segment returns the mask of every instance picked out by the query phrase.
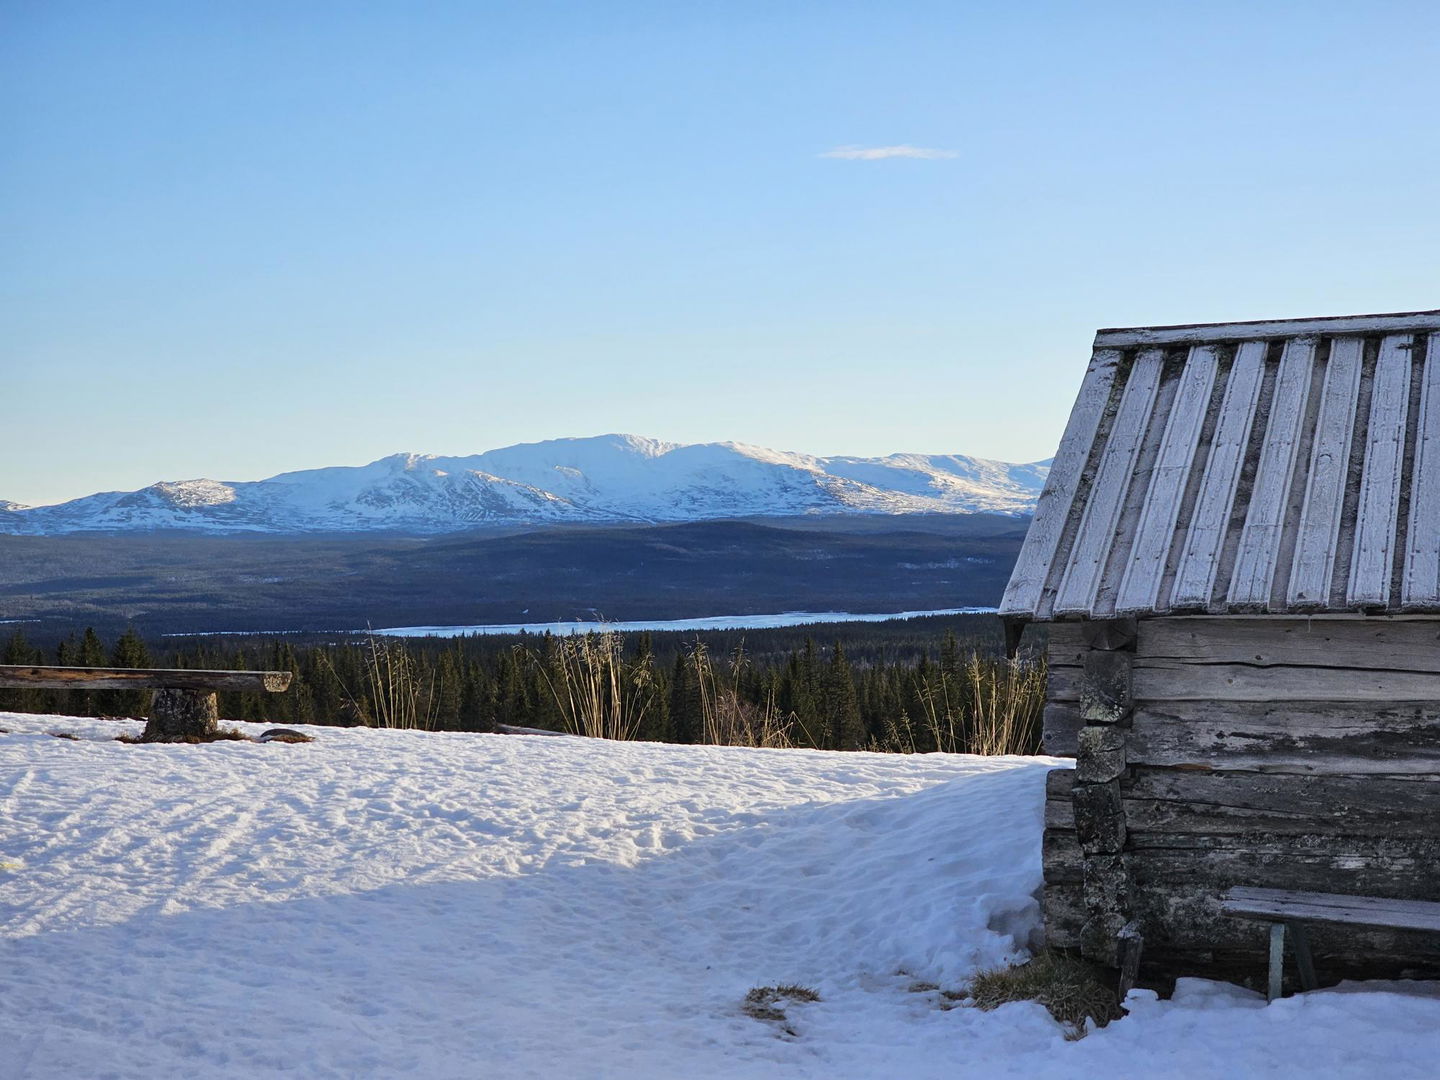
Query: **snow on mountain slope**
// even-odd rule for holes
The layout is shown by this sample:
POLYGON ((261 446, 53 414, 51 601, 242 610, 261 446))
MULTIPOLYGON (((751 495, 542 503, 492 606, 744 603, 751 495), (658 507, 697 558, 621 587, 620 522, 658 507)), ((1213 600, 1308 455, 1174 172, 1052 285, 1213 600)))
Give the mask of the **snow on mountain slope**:
POLYGON ((194 529, 199 531, 275 533, 387 529, 434 533, 490 525, 621 522, 664 522, 806 514, 1027 513, 1032 509, 1048 471, 1048 462, 1019 465, 955 455, 822 458, 728 442, 684 446, 627 434, 527 443, 460 458, 401 453, 358 467, 332 467, 286 473, 261 481, 224 483, 206 479, 159 483, 135 492, 108 492, 40 508, 1 503, 0 532, 53 534, 92 530, 194 529))

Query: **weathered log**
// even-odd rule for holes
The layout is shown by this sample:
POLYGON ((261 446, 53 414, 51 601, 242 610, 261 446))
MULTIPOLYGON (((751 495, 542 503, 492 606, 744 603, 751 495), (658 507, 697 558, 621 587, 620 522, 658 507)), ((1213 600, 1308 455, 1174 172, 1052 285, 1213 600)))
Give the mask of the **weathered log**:
POLYGON ((1044 879, 1047 884, 1080 884, 1083 878, 1084 857, 1073 829, 1050 829, 1045 830, 1042 837, 1042 864, 1044 879))
POLYGON ((202 691, 281 692, 289 688, 293 675, 289 671, 242 671, 179 669, 140 669, 7 665, 0 667, 0 687, 88 690, 117 689, 162 689, 202 691))
POLYGON ((1127 857, 1119 854, 1086 856, 1082 887, 1086 917, 1081 933, 1081 952, 1087 959, 1112 966, 1116 964, 1118 935, 1131 918, 1131 879, 1127 857))
POLYGON ((1440 775, 1440 702, 1406 704, 1330 702, 1140 702, 1135 709, 1125 745, 1129 763, 1185 769, 1224 769, 1309 774, 1401 774, 1440 775))
POLYGON ((1436 880, 1440 880, 1440 838, 1251 834, 1185 834, 1131 830, 1127 837, 1127 853, 1136 885, 1161 892, 1183 885, 1208 887, 1218 894, 1236 885, 1316 891, 1334 891, 1408 899, 1435 899, 1436 880))
POLYGON ((1077 704, 1065 702, 1048 702, 1043 710, 1042 751, 1051 756, 1074 757, 1078 750, 1078 734, 1084 723, 1080 716, 1077 704))
POLYGON ((1085 621, 1064 621, 1045 624, 1047 637, 1046 641, 1047 659, 1050 663, 1056 663, 1077 666, 1083 662, 1083 655, 1091 649, 1084 636, 1085 621))
POLYGON ((1303 776, 1249 772, 1202 773, 1138 767, 1120 786, 1127 830, 1152 834, 1357 836, 1435 838, 1440 834, 1440 777, 1409 778, 1336 776, 1303 776))
POLYGON ((1055 948, 1077 948, 1080 944, 1082 931, 1087 917, 1081 885, 1077 882, 1054 885, 1047 883, 1042 892, 1041 903, 1046 945, 1055 948))
MULTIPOLYGON (((1132 883, 1131 899, 1136 919, 1144 929, 1147 951, 1168 951, 1181 971, 1193 971, 1200 953, 1216 950, 1248 955, 1252 965, 1263 961, 1266 939, 1263 922, 1235 918, 1223 911, 1221 898, 1226 889, 1203 885, 1179 885, 1159 891, 1140 883, 1132 883)), ((1342 927, 1315 925, 1312 942, 1321 967, 1329 967, 1338 975, 1360 964, 1393 974, 1419 961, 1433 965, 1440 963, 1440 935, 1426 932, 1356 926, 1342 927)))
MULTIPOLYGON (((1388 703, 1406 701, 1440 703, 1440 672, 1391 670, 1370 666, 1384 662, 1383 655, 1367 656, 1358 653, 1333 656, 1329 666, 1259 666, 1248 664, 1207 664, 1157 658, 1136 659, 1134 666, 1133 689, 1135 699, 1151 701, 1307 701, 1388 703)), ((1097 653, 1093 656, 1128 656, 1122 653, 1097 653)))
POLYGON ((211 692, 180 689, 160 689, 153 694, 149 717, 141 739, 146 742, 181 742, 191 740, 203 740, 213 737, 218 730, 218 708, 216 695, 211 692))
POLYGON ((1098 784, 1076 784, 1072 795, 1076 835, 1082 851, 1088 856, 1094 853, 1117 854, 1125 848, 1126 830, 1119 781, 1098 784))
POLYGON ((1087 724, 1103 723, 1112 724, 1121 722, 1129 717, 1133 705, 1132 686, 1132 654, 1120 651, 1094 651, 1086 654, 1080 688, 1080 715, 1087 724))
POLYGON ((1081 640, 1088 649, 1107 651, 1133 649, 1137 640, 1137 621, 1133 618, 1113 618, 1105 619, 1085 620, 1079 623, 1081 640))
POLYGON ((1285 665, 1305 667, 1374 666, 1403 671, 1440 673, 1440 620, 1397 619, 1368 617, 1341 619, 1276 619, 1184 617, 1149 620, 1136 646, 1137 660, 1166 660, 1200 664, 1242 664, 1266 667, 1285 665))
POLYGON ((1073 769, 1056 769, 1048 773, 1046 779, 1045 827, 1073 831, 1074 827, 1074 817, 1072 795, 1075 774, 1073 769))
POLYGON ((1118 779, 1126 770, 1125 730, 1112 725, 1084 727, 1078 734, 1078 748, 1075 772, 1077 781, 1084 783, 1104 783, 1118 779))
POLYGON ((1053 703, 1068 703, 1074 705, 1077 709, 1080 698, 1080 690, 1084 675, 1083 667, 1080 663, 1072 664, 1055 663, 1052 659, 1047 668, 1047 701, 1053 703))

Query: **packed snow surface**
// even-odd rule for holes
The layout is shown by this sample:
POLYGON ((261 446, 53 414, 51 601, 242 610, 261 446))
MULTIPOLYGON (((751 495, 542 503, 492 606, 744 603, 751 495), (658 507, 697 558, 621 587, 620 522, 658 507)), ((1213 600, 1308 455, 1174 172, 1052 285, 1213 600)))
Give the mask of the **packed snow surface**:
POLYGON ((137 723, 0 714, 0 927, 0 1075, 7 1079, 88 1077, 765 1078, 1217 1077, 1431 1077, 1440 1054, 1440 1000, 1399 984, 1302 994, 1267 1006, 1258 995, 1216 984, 1185 980, 1171 1002, 1137 992, 1129 1017, 1074 1043, 1037 1005, 947 1009, 930 984, 956 988, 974 968, 1023 956, 1035 929, 1045 759, 840 754, 609 743, 576 739, 311 728, 314 744, 123 745, 112 740, 137 723), (750 987, 787 982, 815 987, 822 1001, 788 1008, 786 1025, 746 1017, 739 1004, 750 987))
POLYGON ((277 533, 384 530, 436 533, 466 529, 571 523, 678 522, 725 518, 841 514, 971 513, 1025 514, 1031 512, 1048 473, 1048 462, 1014 464, 958 455, 896 454, 881 458, 817 457, 730 442, 682 445, 631 435, 607 435, 523 444, 462 457, 399 453, 362 466, 310 469, 250 482, 221 482, 207 479, 161 482, 138 491, 101 493, 50 506, 30 507, 0 501, 0 533, 57 534, 91 530, 182 529, 213 533, 238 532, 277 533))

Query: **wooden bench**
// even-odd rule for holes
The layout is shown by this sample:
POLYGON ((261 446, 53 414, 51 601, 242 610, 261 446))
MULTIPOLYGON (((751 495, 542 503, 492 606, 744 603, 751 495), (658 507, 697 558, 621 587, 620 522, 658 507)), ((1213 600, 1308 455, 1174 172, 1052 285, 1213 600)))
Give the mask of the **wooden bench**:
POLYGON ((202 739, 214 735, 218 726, 217 691, 284 692, 293 680, 291 672, 178 669, 144 669, 28 666, 0 665, 0 688, 87 690, 155 690, 142 739, 157 742, 202 739))
POLYGON ((1306 924, 1324 923, 1440 932, 1440 902, 1387 899, 1374 897, 1235 886, 1222 896, 1221 907, 1226 914, 1271 922, 1267 998, 1272 1001, 1281 996, 1285 940, 1289 935, 1295 955, 1302 989, 1315 989, 1317 985, 1306 924))

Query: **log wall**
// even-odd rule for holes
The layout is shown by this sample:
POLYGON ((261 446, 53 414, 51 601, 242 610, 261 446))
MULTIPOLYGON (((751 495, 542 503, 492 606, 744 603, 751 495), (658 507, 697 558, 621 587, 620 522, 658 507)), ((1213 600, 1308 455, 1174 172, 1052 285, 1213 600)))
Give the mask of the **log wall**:
MULTIPOLYGON (((1146 945, 1141 975, 1152 982, 1201 973, 1258 985, 1266 970, 1264 925, 1220 914, 1217 898, 1230 886, 1245 885, 1440 901, 1440 618, 1291 618, 1230 616, 1161 618, 1109 624, 1066 622, 1051 624, 1045 746, 1050 753, 1077 755, 1077 768, 1050 774, 1044 845, 1046 927, 1049 942, 1113 964, 1113 934, 1128 918, 1138 921, 1146 945)), ((1408 932, 1319 927, 1312 933, 1322 982, 1354 977, 1440 976, 1440 937, 1408 932)))

